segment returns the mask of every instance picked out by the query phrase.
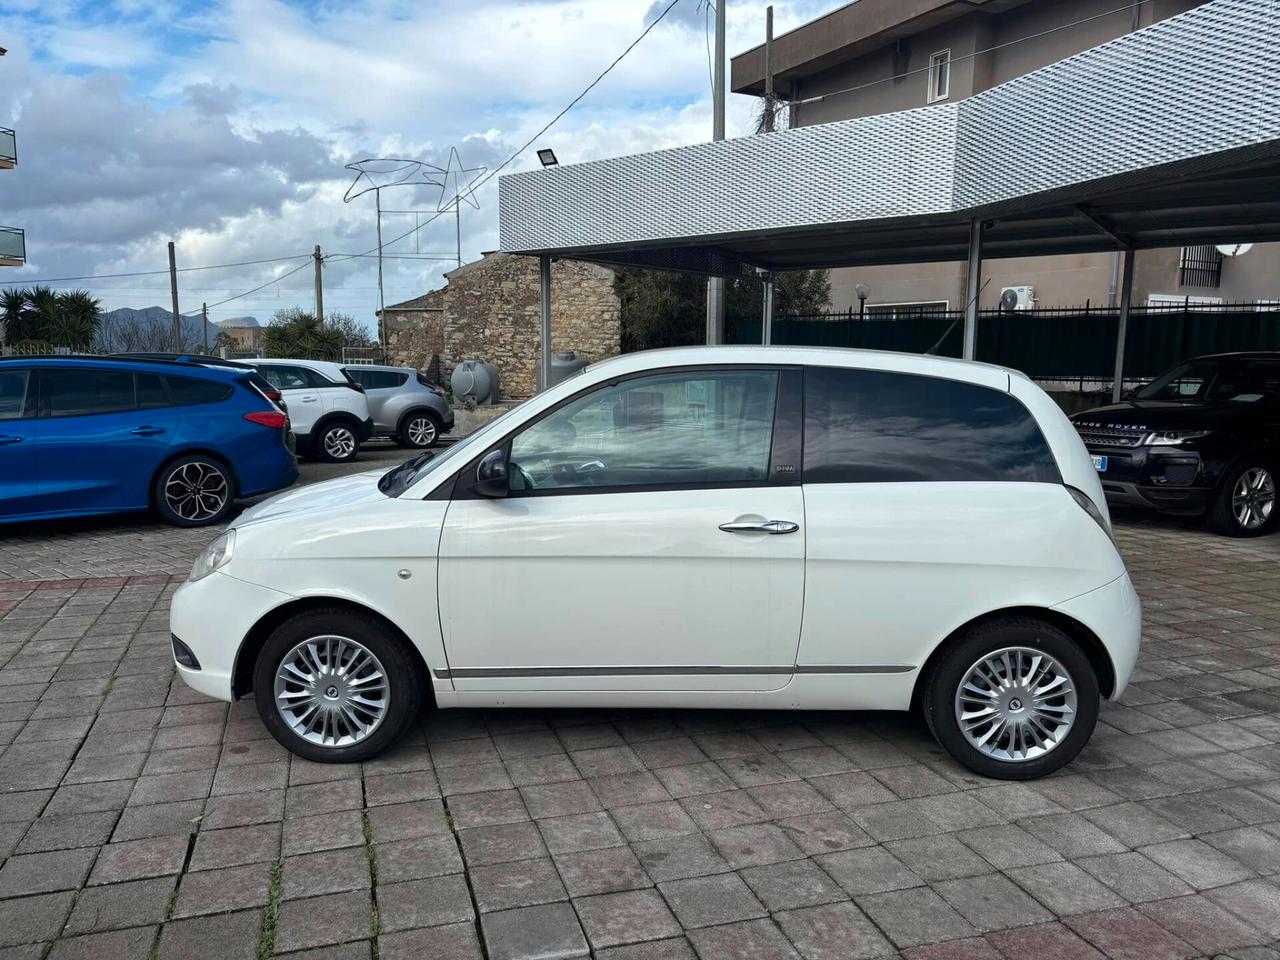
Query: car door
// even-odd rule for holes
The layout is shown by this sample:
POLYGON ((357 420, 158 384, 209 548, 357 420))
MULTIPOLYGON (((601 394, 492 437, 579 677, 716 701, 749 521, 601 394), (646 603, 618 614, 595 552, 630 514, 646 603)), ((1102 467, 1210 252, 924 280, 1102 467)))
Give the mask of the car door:
POLYGON ((296 434, 309 434, 324 411, 320 390, 315 387, 311 378, 312 372, 303 367, 284 364, 259 364, 258 369, 266 380, 276 389, 280 391, 286 402, 292 427, 296 434))
POLYGON ((151 483, 172 442, 177 417, 164 399, 163 385, 157 375, 139 374, 142 407, 132 371, 78 366, 43 369, 41 376, 41 406, 37 437, 38 491, 42 509, 60 512, 90 510, 144 509, 149 505, 151 483))
POLYGON ((28 368, 15 368, 8 365, 0 368, 0 516, 17 516, 37 510, 37 477, 35 400, 37 396, 36 371, 28 368))
POLYGON ((496 500, 480 496, 468 485, 475 467, 464 467, 447 512, 439 549, 439 610, 453 681, 459 690, 543 689, 552 690, 763 690, 784 687, 793 675, 803 598, 805 522, 801 489, 795 482, 799 435, 786 411, 798 408, 798 372, 760 367, 681 370, 641 375, 589 388, 503 441, 512 478, 510 495, 496 500))

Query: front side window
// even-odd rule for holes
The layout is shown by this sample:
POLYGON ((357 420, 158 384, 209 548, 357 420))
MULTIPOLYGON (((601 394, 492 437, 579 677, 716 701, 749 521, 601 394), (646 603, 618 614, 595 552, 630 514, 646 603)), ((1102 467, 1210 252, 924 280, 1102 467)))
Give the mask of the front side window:
POLYGON ((42 389, 47 399, 48 416, 54 417, 92 415, 135 410, 134 375, 130 372, 113 371, 79 368, 45 370, 42 380, 42 389))
POLYGON ((306 368, 282 365, 259 366, 260 372, 269 383, 278 390, 306 389, 315 385, 307 374, 311 373, 306 368))
POLYGON ((639 377, 611 384, 573 400, 514 437, 510 457, 511 491, 575 491, 594 488, 752 484, 768 480, 778 373, 771 370, 736 370, 728 371, 695 371, 639 377))
POLYGON ((1280 362, 1245 358, 1228 358, 1220 361, 1191 361, 1173 368, 1139 391, 1136 397, 1146 400, 1183 401, 1192 400, 1227 401, 1250 403, 1265 400, 1274 401, 1280 397, 1280 362))
POLYGON ((881 371, 810 367, 805 372, 804 482, 809 483, 988 481, 1061 482, 1056 463, 1037 424, 1022 404, 1008 393, 972 384, 940 378, 881 371))
POLYGON ((20 419, 24 414, 26 390, 29 380, 29 370, 0 370, 0 421, 20 419))
POLYGON ((929 83, 928 102, 934 102, 947 99, 949 95, 951 53, 949 49, 934 53, 930 58, 930 62, 928 74, 929 83))

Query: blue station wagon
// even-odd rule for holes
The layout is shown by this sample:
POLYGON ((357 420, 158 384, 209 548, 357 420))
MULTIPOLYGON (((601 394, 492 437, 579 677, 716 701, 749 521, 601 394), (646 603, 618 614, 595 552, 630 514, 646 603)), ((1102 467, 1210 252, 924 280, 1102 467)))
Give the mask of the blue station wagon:
POLYGON ((181 526, 201 526, 225 520, 236 498, 261 494, 293 484, 298 475, 287 416, 255 385, 253 370, 151 360, 52 357, 44 358, 6 358, 0 362, 0 522, 155 509, 168 522, 181 526))

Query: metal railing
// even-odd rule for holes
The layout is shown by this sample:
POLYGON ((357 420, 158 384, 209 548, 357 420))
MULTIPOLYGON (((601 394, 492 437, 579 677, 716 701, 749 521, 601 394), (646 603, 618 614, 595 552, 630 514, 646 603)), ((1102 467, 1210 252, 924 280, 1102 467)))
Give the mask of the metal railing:
MULTIPOLYGON (((1038 380, 1109 383, 1114 372, 1118 311, 1114 308, 1088 306, 1017 311, 981 310, 977 328, 977 359, 1017 369, 1038 380)), ((1124 368, 1126 381, 1149 379, 1190 356, 1246 350, 1280 350, 1280 311, 1273 305, 1252 302, 1215 305, 1193 304, 1131 307, 1126 337, 1124 368)), ((781 345, 833 346, 878 349, 959 357, 962 349, 963 310, 932 312, 889 320, 860 317, 854 312, 775 317, 772 342, 781 345)), ((760 321, 754 318, 736 322, 730 317, 727 343, 760 343, 760 321)))
POLYGON ((21 228, 0 226, 0 265, 22 265, 26 262, 25 247, 25 233, 21 228))
POLYGON ((16 138, 15 131, 8 128, 0 127, 0 169, 7 169, 15 167, 17 163, 16 138))

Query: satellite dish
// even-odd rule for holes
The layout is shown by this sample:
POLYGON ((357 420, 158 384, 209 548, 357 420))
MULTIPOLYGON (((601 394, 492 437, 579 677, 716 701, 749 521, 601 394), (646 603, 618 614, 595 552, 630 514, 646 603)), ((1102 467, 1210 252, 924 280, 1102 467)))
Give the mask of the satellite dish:
POLYGON ((999 304, 1001 310, 1012 312, 1016 309, 1019 301, 1019 297, 1017 291, 1012 288, 1006 288, 1001 295, 999 304))
POLYGON ((1216 246, 1217 251, 1223 255, 1229 257, 1233 257, 1245 254, 1252 248, 1253 243, 1239 243, 1235 244, 1224 244, 1216 246))

